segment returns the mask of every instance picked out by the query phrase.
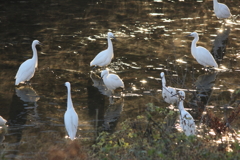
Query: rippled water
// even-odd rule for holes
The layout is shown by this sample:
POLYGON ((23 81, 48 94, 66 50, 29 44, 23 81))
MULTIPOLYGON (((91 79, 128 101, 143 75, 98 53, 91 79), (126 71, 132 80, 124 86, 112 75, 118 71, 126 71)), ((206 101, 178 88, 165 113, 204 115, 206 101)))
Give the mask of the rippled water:
MULTIPOLYGON (((186 94, 187 107, 199 126, 203 111, 197 104, 205 105, 214 111, 216 115, 223 118, 233 110, 239 102, 239 58, 239 40, 240 22, 239 18, 235 21, 223 26, 213 13, 213 6, 212 1, 189 0, 173 1, 162 0, 146 1, 86 1, 70 0, 62 2, 56 1, 33 1, 11 1, 1 2, 0 31, 0 82, 0 115, 8 120, 7 131, 1 131, 1 154, 10 159, 23 159, 32 158, 36 152, 41 152, 45 148, 54 144, 65 143, 66 130, 64 126, 63 117, 66 110, 66 88, 63 84, 67 81, 71 82, 72 88, 72 98, 75 109, 79 116, 79 126, 78 137, 90 142, 94 140, 96 133, 99 128, 115 130, 118 122, 130 117, 134 118, 140 113, 144 112, 147 103, 153 103, 158 106, 165 107, 170 106, 161 99, 161 80, 159 76, 160 72, 165 72, 168 85, 185 90, 186 94), (94 58, 96 54, 107 47, 106 34, 109 31, 113 32, 119 41, 113 41, 114 53, 114 58, 109 68, 123 79, 125 84, 124 97, 111 99, 107 96, 98 73, 94 74, 89 66, 90 61, 94 58), (192 31, 198 32, 200 36, 198 44, 205 47, 212 52, 222 70, 218 73, 210 73, 204 70, 193 58, 190 52, 192 37, 184 37, 192 31), (41 41, 43 46, 37 46, 39 61, 39 67, 31 81, 31 86, 22 85, 18 87, 14 87, 14 78, 20 64, 32 56, 31 44, 34 39, 41 41)), ((229 7, 233 15, 238 15, 240 2, 225 2, 229 7)), ((230 125, 239 132, 239 118, 230 125)), ((116 90, 116 97, 120 95, 121 90, 116 90)))

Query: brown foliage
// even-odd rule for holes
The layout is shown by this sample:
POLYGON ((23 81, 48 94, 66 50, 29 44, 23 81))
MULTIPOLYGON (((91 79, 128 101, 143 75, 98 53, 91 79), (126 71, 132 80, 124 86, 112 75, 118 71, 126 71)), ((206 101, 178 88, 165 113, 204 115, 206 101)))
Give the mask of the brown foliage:
POLYGON ((213 129, 216 134, 222 134, 226 132, 228 127, 240 114, 240 105, 238 105, 238 107, 232 111, 228 117, 227 118, 226 120, 225 118, 223 122, 221 119, 221 117, 217 117, 212 111, 208 110, 207 109, 207 114, 204 119, 204 123, 206 123, 209 127, 213 129))
POLYGON ((80 142, 76 141, 72 141, 64 146, 60 145, 56 145, 56 146, 50 148, 48 152, 48 159, 51 160, 59 160, 70 159, 79 160, 83 160, 87 159, 87 155, 85 150, 84 149, 81 145, 80 142))

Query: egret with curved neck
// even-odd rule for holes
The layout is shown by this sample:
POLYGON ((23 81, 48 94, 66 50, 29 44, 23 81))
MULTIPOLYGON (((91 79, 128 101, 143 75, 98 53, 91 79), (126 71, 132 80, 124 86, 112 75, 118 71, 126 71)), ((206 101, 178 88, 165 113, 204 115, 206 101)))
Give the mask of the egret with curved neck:
POLYGON ((119 76, 115 74, 109 74, 109 72, 107 68, 105 71, 104 69, 101 73, 101 77, 103 78, 103 81, 106 87, 107 87, 110 91, 111 89, 112 95, 114 91, 116 88, 120 88, 118 87, 124 88, 124 84, 123 82, 119 76))
POLYGON ((216 0, 213 0, 213 6, 214 12, 217 17, 217 18, 221 19, 225 19, 231 17, 231 13, 227 5, 223 4, 224 3, 220 3, 216 0))
POLYGON ((99 53, 98 54, 90 63, 90 66, 97 66, 102 67, 106 66, 110 64, 112 59, 114 56, 113 47, 112 43, 111 38, 115 38, 114 34, 110 32, 108 32, 107 41, 108 39, 108 48, 106 50, 102 51, 99 53))
POLYGON ((71 97, 71 87, 69 82, 66 82, 65 85, 67 88, 67 110, 64 115, 64 119, 65 127, 68 133, 70 139, 73 140, 75 139, 77 131, 78 125, 78 116, 73 106, 72 100, 71 97))
POLYGON ((170 103, 168 104, 172 104, 177 103, 179 98, 178 97, 176 89, 173 88, 169 86, 167 88, 166 83, 166 81, 164 72, 161 72, 160 76, 162 79, 162 96, 165 102, 170 103))
POLYGON ((37 52, 36 45, 41 45, 41 44, 38 40, 34 40, 32 43, 32 48, 33 54, 32 58, 27 60, 21 64, 15 77, 16 81, 15 79, 15 85, 18 85, 20 83, 25 83, 23 82, 28 81, 34 76, 35 70, 35 68, 39 67, 38 66, 38 57, 37 52))
POLYGON ((218 65, 212 55, 206 48, 199 46, 196 45, 197 41, 198 43, 199 38, 198 33, 194 32, 193 32, 187 36, 195 37, 194 38, 191 45, 191 53, 193 57, 197 60, 197 62, 205 67, 209 67, 207 66, 218 68, 218 65))

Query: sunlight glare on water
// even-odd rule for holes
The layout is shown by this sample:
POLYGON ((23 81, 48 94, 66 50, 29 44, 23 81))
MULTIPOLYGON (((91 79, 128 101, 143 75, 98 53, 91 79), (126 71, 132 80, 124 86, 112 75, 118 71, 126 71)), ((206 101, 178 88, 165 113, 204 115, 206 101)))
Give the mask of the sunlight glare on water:
MULTIPOLYGON (((32 159, 37 155, 47 153, 46 146, 52 147, 57 144, 65 144, 67 140, 63 117, 66 110, 66 90, 64 83, 68 80, 72 85, 72 97, 75 109, 79 117, 79 128, 77 134, 78 140, 83 139, 86 144, 94 143, 99 132, 107 128, 111 132, 121 130, 120 123, 130 118, 134 119, 146 110, 146 104, 153 104, 161 109, 172 108, 175 114, 177 107, 166 104, 162 97, 162 85, 160 75, 161 71, 166 74, 167 84, 179 90, 184 90, 186 94, 185 104, 187 109, 195 120, 197 126, 203 126, 197 136, 204 138, 205 135, 218 136, 227 141, 212 128, 203 117, 210 116, 208 111, 212 111, 212 117, 223 123, 233 115, 238 107, 239 95, 239 75, 240 67, 238 62, 239 58, 239 19, 234 22, 228 19, 226 25, 221 24, 221 20, 217 19, 212 10, 212 1, 195 0, 185 1, 158 0, 150 1, 84 1, 72 0, 55 3, 46 1, 42 3, 38 1, 24 1, 24 3, 16 1, 6 1, 3 10, 4 14, 1 18, 1 37, 0 44, 1 60, 0 115, 8 120, 8 130, 4 135, 3 143, 5 159, 32 159), (125 88, 115 90, 113 101, 108 90, 104 84, 100 73, 103 68, 92 68, 88 65, 96 55, 108 47, 107 36, 108 31, 114 32, 117 40, 112 39, 114 54, 112 62, 107 68, 113 73, 122 78, 125 88), (39 65, 29 87, 23 85, 18 87, 14 87, 14 78, 19 65, 32 56, 31 41, 38 38, 45 45, 37 47, 39 65), (217 61, 220 67, 214 71, 209 71, 201 66, 192 56, 190 47, 192 39, 185 36, 194 31, 199 32, 199 40, 196 46, 202 46, 208 49, 217 61), (119 112, 110 112, 113 107, 117 108, 119 112), (117 102, 121 98, 125 101, 117 102)), ((236 16, 240 2, 233 2, 228 2, 229 7, 236 16)), ((231 123, 231 127, 236 129, 239 137, 239 121, 236 117, 231 123)), ((156 122, 161 123, 165 118, 162 114, 156 122)), ((236 140, 230 138, 229 142, 240 141, 237 136, 236 140)), ((233 133, 227 133, 233 137, 233 133)))

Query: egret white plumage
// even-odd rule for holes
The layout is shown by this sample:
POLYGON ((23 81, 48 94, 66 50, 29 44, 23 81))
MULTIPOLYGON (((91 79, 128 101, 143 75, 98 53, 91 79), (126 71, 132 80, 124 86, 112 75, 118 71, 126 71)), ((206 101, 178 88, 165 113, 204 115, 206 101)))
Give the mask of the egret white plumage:
POLYGON ((170 103, 168 104, 172 104, 177 103, 179 98, 178 97, 176 89, 168 86, 167 88, 166 83, 166 81, 164 72, 161 72, 160 77, 161 75, 162 81, 162 96, 165 102, 170 103))
POLYGON ((99 53, 98 54, 90 63, 90 66, 97 66, 102 67, 106 66, 110 64, 112 59, 114 56, 113 47, 112 42, 110 38, 115 38, 114 34, 112 32, 108 32, 107 41, 108 39, 108 48, 105 50, 104 50, 99 53))
POLYGON ((32 43, 33 58, 32 56, 32 58, 27 60, 21 64, 15 77, 16 81, 15 80, 15 85, 18 85, 20 83, 24 83, 25 81, 29 81, 34 75, 35 71, 35 67, 36 69, 38 65, 38 58, 37 54, 36 45, 41 45, 41 44, 38 40, 34 40, 32 43))
POLYGON ((64 119, 65 127, 71 140, 74 140, 76 136, 78 125, 78 116, 73 106, 71 96, 71 87, 69 82, 66 82, 65 85, 66 86, 68 91, 67 98, 67 111, 65 112, 64 119))
POLYGON ((104 69, 101 73, 101 77, 103 78, 103 81, 106 87, 113 92, 115 89, 120 87, 124 88, 124 84, 120 77, 118 75, 114 74, 109 74, 109 72, 107 68, 105 71, 104 69))
POLYGON ((0 126, 2 126, 6 124, 7 120, 5 120, 1 115, 0 118, 0 126))
POLYGON ((195 135, 196 130, 195 125, 194 119, 193 118, 190 113, 185 110, 184 107, 183 102, 185 98, 185 93, 186 92, 182 91, 177 92, 179 93, 179 102, 178 106, 180 114, 180 126, 186 135, 186 136, 195 135))
POLYGON ((198 33, 196 32, 193 32, 187 36, 195 37, 194 38, 192 42, 191 49, 192 56, 197 60, 197 62, 205 67, 210 66, 210 67, 214 67, 218 68, 218 65, 212 55, 206 48, 199 46, 197 48, 196 43, 198 42, 199 38, 198 33))
POLYGON ((221 19, 225 19, 231 17, 231 13, 227 5, 223 4, 224 3, 220 3, 216 0, 213 0, 213 4, 214 12, 217 17, 217 18, 221 19))

